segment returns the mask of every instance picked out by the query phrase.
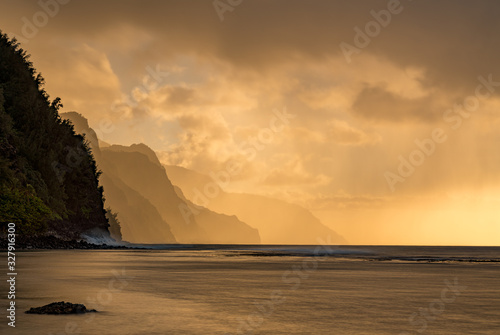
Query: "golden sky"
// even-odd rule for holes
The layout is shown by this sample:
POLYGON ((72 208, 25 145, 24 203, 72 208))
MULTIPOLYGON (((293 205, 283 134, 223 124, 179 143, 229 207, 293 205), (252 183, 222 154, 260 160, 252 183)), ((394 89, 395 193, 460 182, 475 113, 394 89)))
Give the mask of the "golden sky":
POLYGON ((45 78, 48 94, 62 97, 65 111, 75 110, 87 117, 101 139, 109 143, 128 144, 143 142, 155 149, 164 164, 175 164, 207 174, 224 171, 229 163, 239 163, 243 169, 232 177, 228 191, 264 194, 303 205, 354 244, 423 244, 500 245, 500 60, 500 3, 492 1, 299 1, 295 0, 143 1, 46 0, 43 7, 38 1, 0 0, 0 30, 20 39, 35 65, 45 78))

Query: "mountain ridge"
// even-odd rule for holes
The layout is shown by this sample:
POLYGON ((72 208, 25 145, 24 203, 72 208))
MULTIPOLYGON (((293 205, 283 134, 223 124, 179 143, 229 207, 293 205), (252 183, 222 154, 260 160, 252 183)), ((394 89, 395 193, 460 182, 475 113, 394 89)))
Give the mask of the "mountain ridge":
POLYGON ((320 244, 324 243, 349 244, 343 237, 324 224, 305 208, 276 199, 259 195, 240 193, 227 193, 210 177, 183 167, 168 165, 164 165, 167 172, 174 184, 182 189, 186 197, 197 205, 201 205, 211 210, 229 215, 235 215, 251 226, 259 230, 262 244, 320 244), (214 192, 218 196, 212 197, 203 193, 208 184, 211 188, 218 187, 214 192), (298 235, 295 231, 299 231, 298 235))
MULTIPOLYGON (((223 243, 227 244, 236 243, 255 244, 260 243, 259 232, 235 217, 217 213, 203 208, 197 209, 180 196, 182 192, 176 191, 160 161, 153 150, 143 143, 139 143, 130 146, 112 145, 95 149, 100 152, 96 157, 99 167, 103 172, 103 183, 107 200, 112 210, 116 213, 122 227, 123 240, 140 243, 206 243, 210 244, 223 243), (158 235, 148 235, 147 230, 151 231, 151 226, 155 226, 158 231, 169 231, 167 240, 163 240, 158 235), (140 240, 133 231, 137 231, 138 227, 142 227, 140 240)), ((75 113, 63 114, 79 126, 88 127, 88 121, 78 120, 84 118, 81 114, 75 113)), ((85 129, 77 129, 82 133, 96 133, 91 130, 85 129)), ((94 145, 99 142, 93 141, 94 145)))

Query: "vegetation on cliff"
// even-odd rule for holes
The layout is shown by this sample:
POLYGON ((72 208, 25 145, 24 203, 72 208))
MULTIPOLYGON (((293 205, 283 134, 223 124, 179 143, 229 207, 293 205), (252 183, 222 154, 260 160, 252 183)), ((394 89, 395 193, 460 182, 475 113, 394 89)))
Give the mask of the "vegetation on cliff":
POLYGON ((16 222, 19 233, 34 235, 49 232, 65 237, 77 237, 83 232, 97 228, 108 231, 108 223, 103 206, 103 189, 98 185, 99 172, 91 152, 82 135, 77 135, 69 121, 61 119, 58 112, 62 106, 60 98, 51 99, 44 89, 44 79, 34 68, 27 53, 16 42, 0 32, 0 222, 16 222))

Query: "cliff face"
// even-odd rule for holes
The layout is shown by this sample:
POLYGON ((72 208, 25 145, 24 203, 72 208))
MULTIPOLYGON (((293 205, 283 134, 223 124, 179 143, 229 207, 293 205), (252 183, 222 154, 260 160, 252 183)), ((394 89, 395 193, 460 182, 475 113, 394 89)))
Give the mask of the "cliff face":
POLYGON ((106 204, 117 216, 121 230, 122 239, 134 243, 174 243, 176 241, 167 222, 165 222, 154 206, 138 192, 127 185, 121 180, 109 172, 109 167, 103 164, 103 168, 109 173, 103 173, 101 179, 105 190, 106 204))
POLYGON ((201 206, 198 206, 186 199, 179 187, 174 186, 176 193, 186 205, 183 210, 189 211, 185 215, 194 217, 196 221, 205 231, 210 242, 216 244, 256 244, 260 243, 260 235, 258 230, 239 220, 238 216, 217 213, 201 206))
POLYGON ((250 227, 235 216, 230 216, 217 213, 201 207, 197 208, 190 202, 183 198, 182 192, 174 188, 164 168, 159 162, 154 151, 142 144, 129 147, 112 146, 102 149, 103 170, 106 171, 105 166, 113 166, 112 174, 142 195, 157 209, 163 219, 168 222, 175 237, 180 243, 228 243, 246 243, 250 244, 259 243, 260 239, 257 230, 250 227))
POLYGON ((139 192, 128 185, 126 181, 122 180, 119 175, 120 171, 115 167, 116 163, 104 154, 99 145, 100 143, 95 132, 89 125, 87 119, 77 112, 71 112, 60 115, 65 119, 69 120, 74 126, 77 133, 85 135, 85 139, 91 147, 95 155, 99 169, 102 171, 101 182, 104 188, 106 203, 106 207, 115 214, 120 228, 123 240, 135 243, 175 243, 176 240, 172 233, 169 225, 162 217, 155 206, 139 192))
POLYGON ((75 134, 73 127, 69 122, 61 119, 58 113, 61 104, 58 98, 51 102, 43 87, 44 79, 36 73, 25 52, 15 43, 11 41, 4 35, 0 35, 0 222, 16 222, 20 233, 29 235, 51 233, 68 238, 78 238, 82 232, 98 229, 108 233, 108 224, 103 206, 102 189, 98 184, 99 173, 89 148, 84 144, 83 137, 75 134))
POLYGON ((210 177, 178 166, 164 166, 174 185, 182 189, 186 197, 195 203, 206 207, 211 210, 229 215, 234 215, 259 231, 263 244, 320 244, 324 243, 341 244, 347 244, 344 238, 331 229, 324 225, 310 212, 302 207, 279 200, 257 195, 228 193, 219 188, 210 177), (212 193, 218 196, 212 197, 204 194, 204 190, 208 184, 212 189, 212 193))
MULTIPOLYGON (((168 224, 173 234, 178 242, 189 243, 202 243, 207 241, 205 233, 195 222, 185 222, 178 207, 182 202, 177 196, 163 168, 152 163, 146 155, 136 152, 117 151, 112 147, 102 149, 102 167, 104 174, 113 179, 118 180, 125 185, 139 194, 151 204, 168 224)), ((146 225, 149 223, 142 220, 135 223, 135 225, 146 225)), ((115 208, 120 218, 120 211, 115 208)))
POLYGON ((67 113, 62 116, 68 118, 74 124, 78 132, 87 134, 95 152, 99 168, 103 171, 102 180, 105 192, 106 204, 115 212, 120 223, 123 239, 131 242, 142 243, 167 243, 176 241, 183 243, 243 243, 254 244, 260 242, 258 231, 250 227, 236 217, 216 213, 205 208, 198 208, 183 197, 182 192, 173 186, 164 168, 159 161, 154 151, 142 143, 129 146, 113 145, 107 147, 99 148, 97 138, 92 139, 93 130, 89 128, 86 119, 78 113, 67 113))

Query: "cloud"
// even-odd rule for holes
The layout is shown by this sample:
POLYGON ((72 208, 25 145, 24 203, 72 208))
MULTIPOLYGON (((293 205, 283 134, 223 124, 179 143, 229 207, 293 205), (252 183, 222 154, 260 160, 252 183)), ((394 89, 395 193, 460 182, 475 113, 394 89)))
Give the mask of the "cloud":
POLYGON ((317 194, 305 199, 307 199, 306 207, 312 210, 316 211, 335 208, 338 209, 354 209, 379 208, 386 205, 391 199, 386 197, 374 196, 368 194, 362 195, 357 195, 349 194, 344 191, 340 191, 334 194, 317 194))
POLYGON ((411 99, 405 98, 392 93, 381 87, 367 87, 360 92, 352 107, 353 112, 357 116, 376 121, 397 122, 417 121, 424 122, 433 122, 441 118, 443 111, 437 107, 430 97, 411 99))
POLYGON ((346 122, 334 120, 330 122, 329 133, 326 138, 333 140, 332 141, 341 145, 361 145, 374 144, 379 143, 381 139, 379 135, 375 134, 368 134, 347 124, 346 122))
POLYGON ((37 68, 46 79, 46 88, 50 95, 57 95, 61 97, 66 110, 73 110, 84 111, 88 115, 94 117, 98 115, 111 114, 111 107, 114 99, 120 97, 121 84, 117 76, 114 72, 107 56, 104 52, 97 50, 86 44, 83 44, 66 49, 53 49, 49 46, 43 48, 43 53, 32 55, 32 60, 37 68), (57 71, 49 70, 56 64, 57 71))
POLYGON ((302 185, 311 186, 326 185, 331 182, 331 178, 322 174, 317 175, 306 171, 302 158, 298 157, 293 157, 285 163, 282 167, 273 169, 271 171, 263 180, 261 184, 277 186, 284 185, 302 185))

